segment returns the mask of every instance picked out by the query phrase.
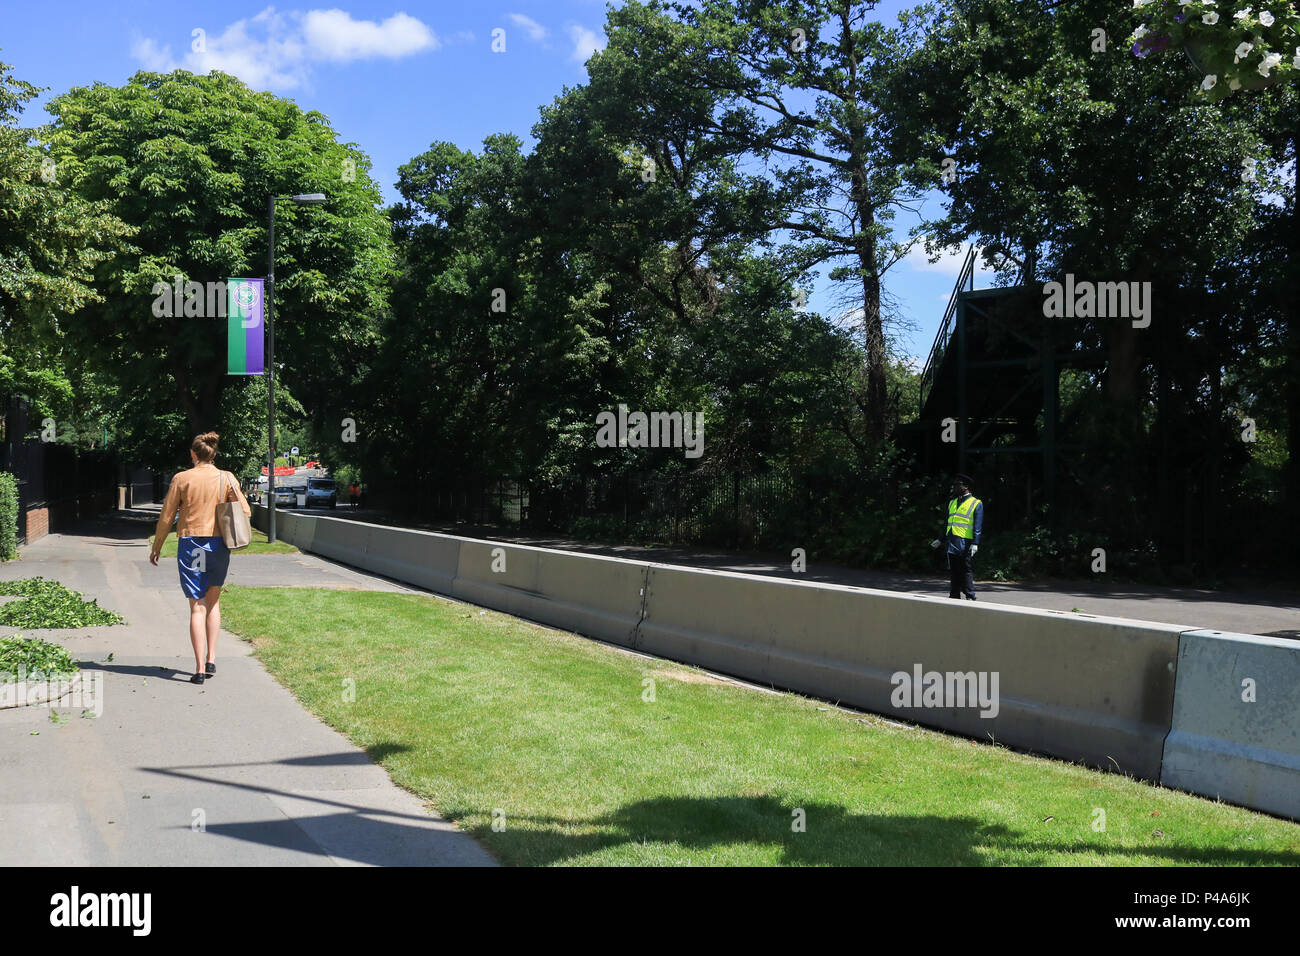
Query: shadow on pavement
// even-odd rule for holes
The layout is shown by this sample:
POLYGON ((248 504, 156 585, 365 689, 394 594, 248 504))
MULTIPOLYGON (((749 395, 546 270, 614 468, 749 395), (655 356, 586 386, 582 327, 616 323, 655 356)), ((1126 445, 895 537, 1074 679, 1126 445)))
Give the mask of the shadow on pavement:
POLYGON ((116 664, 99 661, 87 660, 76 661, 78 666, 81 670, 95 670, 111 673, 132 676, 151 677, 162 680, 176 680, 188 682, 194 672, 172 666, 156 665, 136 665, 116 664))
POLYGON ((411 748, 403 744, 381 743, 369 747, 364 751, 347 751, 331 754, 324 754, 270 761, 250 761, 234 763, 212 763, 200 765, 178 765, 167 769, 172 772, 237 767, 286 765, 291 766, 336 766, 367 765, 373 762, 378 763, 388 756, 409 751, 411 748))
MULTIPOLYGON (((251 764, 214 764, 195 767, 143 767, 138 769, 175 779, 219 785, 335 809, 331 812, 252 822, 208 823, 205 832, 255 844, 304 852, 319 856, 379 866, 394 865, 394 853, 400 854, 407 866, 442 861, 459 862, 456 850, 470 840, 462 831, 432 828, 434 817, 373 808, 315 793, 285 790, 216 778, 189 771, 224 767, 290 765, 304 766, 351 765, 370 762, 366 755, 345 752, 279 761, 258 762, 251 764)), ((407 749, 398 744, 378 744, 367 752, 378 755, 407 749)))

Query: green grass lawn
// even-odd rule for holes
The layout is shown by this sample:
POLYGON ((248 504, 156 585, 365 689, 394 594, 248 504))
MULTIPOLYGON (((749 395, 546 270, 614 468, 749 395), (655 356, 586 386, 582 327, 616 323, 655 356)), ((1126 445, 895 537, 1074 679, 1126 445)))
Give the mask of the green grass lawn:
POLYGON ((253 589, 235 586, 225 591, 223 624, 254 643, 258 657, 308 708, 366 750, 393 778, 469 831, 502 861, 513 864, 654 865, 1059 865, 1300 864, 1300 825, 1108 774, 853 713, 789 694, 772 694, 716 682, 698 670, 629 655, 588 640, 502 615, 421 595, 305 589, 253 589), (284 628, 284 620, 313 621, 312 628, 284 628), (355 702, 347 701, 346 682, 355 681, 355 702), (647 701, 646 679, 654 680, 654 701, 647 701))
MULTIPOLYGON (((298 548, 281 540, 272 544, 268 543, 266 534, 254 528, 252 534, 252 539, 248 547, 239 551, 231 552, 235 556, 246 554, 273 554, 298 553, 298 548)), ((172 534, 165 540, 160 556, 161 558, 176 557, 178 545, 177 535, 172 534)), ((153 535, 149 535, 149 542, 152 546, 153 535)))

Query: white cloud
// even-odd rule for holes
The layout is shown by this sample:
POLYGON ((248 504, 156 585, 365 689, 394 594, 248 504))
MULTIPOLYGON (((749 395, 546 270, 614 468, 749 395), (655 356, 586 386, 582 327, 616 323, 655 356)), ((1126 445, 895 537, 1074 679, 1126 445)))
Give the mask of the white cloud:
POLYGON ((515 25, 525 30, 529 38, 533 41, 539 41, 545 39, 548 34, 547 29, 523 14, 512 13, 507 16, 515 25))
POLYGON ((607 41, 603 35, 578 25, 570 25, 568 31, 570 38, 573 43, 573 50, 570 58, 575 62, 584 63, 597 52, 604 49, 607 41))
POLYGON ((420 21, 404 13, 398 13, 380 22, 353 19, 349 13, 337 9, 308 11, 303 18, 303 33, 310 55, 316 58, 339 62, 379 57, 395 59, 426 50, 437 50, 441 44, 432 30, 420 21))
MULTIPOLYGON (((924 247, 923 243, 916 243, 902 260, 913 269, 919 271, 936 272, 955 279, 960 273, 967 253, 967 247, 963 246, 942 250, 937 262, 931 263, 924 247)), ((977 260, 977 270, 981 263, 977 260)))
POLYGON ((165 72, 175 68, 169 47, 160 47, 153 39, 136 36, 133 40, 131 46, 131 56, 147 70, 158 72, 165 72))
POLYGON ((313 63, 326 62, 340 64, 365 59, 382 58, 395 59, 441 47, 441 41, 427 25, 401 12, 380 22, 353 19, 349 13, 336 9, 279 14, 270 6, 254 16, 236 21, 217 33, 207 32, 196 38, 182 58, 175 58, 169 45, 160 45, 150 37, 134 37, 130 54, 146 69, 163 72, 181 68, 203 74, 216 70, 235 75, 250 86, 259 89, 296 89, 307 83, 313 63))

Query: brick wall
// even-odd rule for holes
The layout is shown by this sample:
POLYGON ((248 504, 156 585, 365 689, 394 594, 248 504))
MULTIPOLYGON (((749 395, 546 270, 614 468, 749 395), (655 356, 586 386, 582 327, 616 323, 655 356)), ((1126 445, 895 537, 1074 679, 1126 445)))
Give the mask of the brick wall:
POLYGON ((29 509, 26 513, 26 543, 30 544, 49 534, 49 515, 47 507, 29 509))

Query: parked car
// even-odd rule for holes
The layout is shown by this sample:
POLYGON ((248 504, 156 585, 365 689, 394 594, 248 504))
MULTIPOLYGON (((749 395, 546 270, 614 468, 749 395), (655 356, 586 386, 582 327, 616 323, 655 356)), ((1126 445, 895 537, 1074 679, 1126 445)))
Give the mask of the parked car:
POLYGON ((306 503, 308 507, 318 504, 324 505, 330 508, 335 508, 337 501, 337 490, 336 483, 333 479, 319 478, 309 478, 307 485, 307 498, 306 503))
POLYGON ((297 495, 306 491, 302 486, 288 486, 277 484, 275 489, 276 495, 276 506, 279 508, 296 506, 297 499, 297 495))

